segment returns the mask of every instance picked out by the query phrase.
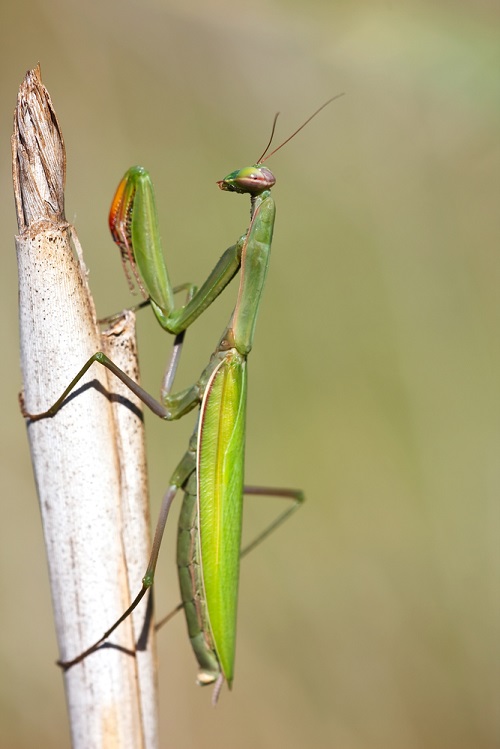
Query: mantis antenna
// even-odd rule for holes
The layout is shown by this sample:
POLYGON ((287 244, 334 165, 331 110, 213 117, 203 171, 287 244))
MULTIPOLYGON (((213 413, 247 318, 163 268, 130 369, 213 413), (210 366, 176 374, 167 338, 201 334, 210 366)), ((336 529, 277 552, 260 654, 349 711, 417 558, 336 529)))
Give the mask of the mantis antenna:
POLYGON ((270 139, 264 151, 256 163, 258 164, 262 164, 266 161, 278 151, 293 138, 314 118, 328 105, 333 101, 346 94, 343 91, 342 93, 335 95, 325 102, 283 142, 264 158, 272 142, 275 130, 277 119, 280 113, 278 111, 274 118, 270 139))

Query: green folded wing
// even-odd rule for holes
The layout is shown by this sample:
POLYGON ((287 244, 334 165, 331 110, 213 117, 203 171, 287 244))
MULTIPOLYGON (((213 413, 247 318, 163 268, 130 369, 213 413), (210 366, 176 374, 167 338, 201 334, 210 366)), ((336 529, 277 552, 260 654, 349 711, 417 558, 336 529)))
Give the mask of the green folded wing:
POLYGON ((206 388, 201 409, 198 442, 198 487, 199 527, 203 584, 206 600, 211 632, 222 672, 230 687, 233 679, 241 538, 244 467, 244 448, 247 382, 245 359, 235 351, 229 352, 213 373, 206 388))

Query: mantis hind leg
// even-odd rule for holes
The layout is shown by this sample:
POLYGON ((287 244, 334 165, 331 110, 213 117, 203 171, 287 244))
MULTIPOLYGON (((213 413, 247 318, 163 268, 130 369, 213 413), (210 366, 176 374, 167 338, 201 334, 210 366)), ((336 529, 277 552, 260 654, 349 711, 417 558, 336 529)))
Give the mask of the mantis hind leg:
POLYGON ((300 490, 285 488, 276 488, 257 486, 244 486, 244 495, 275 497, 293 500, 293 504, 285 510, 252 541, 242 549, 240 557, 243 558, 283 524, 305 501, 304 493, 300 490))
MULTIPOLYGON (((244 486, 244 495, 275 497, 293 500, 293 504, 281 513, 279 514, 277 518, 254 539, 242 549, 240 557, 243 558, 283 524, 305 501, 304 493, 300 490, 285 488, 280 488, 256 486, 244 486)), ((170 621, 174 616, 184 608, 184 604, 182 601, 164 617, 155 624, 155 630, 157 631, 170 621)))
POLYGON ((142 581, 142 586, 138 594, 126 610, 99 639, 73 659, 66 661, 58 661, 59 666, 66 670, 79 663, 101 646, 124 620, 129 616, 152 586, 161 543, 170 508, 177 493, 187 481, 189 477, 195 469, 196 462, 194 453, 192 449, 188 449, 172 475, 169 486, 163 498, 156 528, 148 566, 142 581))

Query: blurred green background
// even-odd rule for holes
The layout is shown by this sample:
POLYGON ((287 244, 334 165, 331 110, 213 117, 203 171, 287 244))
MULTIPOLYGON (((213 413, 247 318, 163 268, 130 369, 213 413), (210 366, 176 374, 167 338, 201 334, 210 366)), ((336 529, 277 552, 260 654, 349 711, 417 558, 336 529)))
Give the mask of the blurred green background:
MULTIPOLYGON (((485 749, 499 746, 499 629, 500 363, 499 242, 500 8, 496 2, 336 2, 271 0, 247 4, 222 0, 18 1, 2 6, 0 163, 5 266, 1 276, 3 374, 0 458, 2 462, 0 694, 0 744, 10 749, 66 747, 69 743, 61 674, 53 664, 57 656, 40 523, 24 425, 16 401, 20 387, 16 311, 15 217, 11 193, 9 138, 17 90, 26 70, 39 61, 64 132, 68 158, 66 215, 78 227, 101 317, 132 303, 106 226, 107 210, 117 182, 128 165, 140 163, 153 172, 163 236, 174 281, 201 281, 220 254, 248 225, 248 200, 218 192, 214 180, 258 157, 266 142, 273 116, 279 108, 278 139, 283 138, 330 95, 347 92, 269 163, 276 174, 277 223, 271 268, 250 363, 247 481, 305 488, 308 503, 291 522, 242 564, 236 684, 213 711, 208 691, 195 687, 195 665, 181 618, 160 635, 162 747, 381 749, 485 749)), ((151 488, 154 509, 192 428, 192 419, 170 426, 148 418, 151 488)), ((225 323, 235 292, 234 287, 190 332, 180 379, 186 384, 199 374, 225 323)), ((146 312, 139 328, 143 383, 157 393, 170 342, 146 312)), ((157 572, 157 605, 162 614, 178 601, 172 524, 157 572)), ((250 537, 277 508, 257 498, 247 505, 244 534, 250 537)))

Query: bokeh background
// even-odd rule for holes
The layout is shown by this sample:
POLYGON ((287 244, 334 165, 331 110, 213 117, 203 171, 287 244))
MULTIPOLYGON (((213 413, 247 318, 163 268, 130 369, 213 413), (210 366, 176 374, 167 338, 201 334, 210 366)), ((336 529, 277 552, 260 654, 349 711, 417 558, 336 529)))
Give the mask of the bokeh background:
MULTIPOLYGON (((69 746, 61 673, 53 664, 57 656, 40 523, 24 425, 16 402, 20 387, 16 311, 15 217, 11 192, 9 139, 17 89, 26 70, 39 61, 65 135, 68 156, 67 217, 78 227, 101 317, 132 303, 106 226, 107 210, 118 179, 129 165, 140 162, 152 172, 157 191, 163 237, 174 282, 203 279, 221 252, 246 228, 248 201, 217 191, 215 180, 258 157, 265 144, 274 112, 281 109, 277 138, 284 138, 327 97, 347 92, 269 163, 276 173, 277 224, 271 268, 250 363, 247 476, 250 483, 304 487, 308 503, 293 520, 242 564, 236 686, 213 711, 209 693, 194 686, 195 665, 180 617, 160 637, 162 747, 286 747, 290 749, 485 749, 499 746, 499 694, 500 306, 499 186, 500 176, 500 6, 491 0, 382 2, 178 0, 17 0, 1 6, 0 153, 4 271, 0 274, 2 315, 0 590, 0 744, 11 749, 69 746)), ((192 427, 192 419, 168 426, 147 417, 153 514, 192 427)), ((186 384, 199 374, 225 323, 235 294, 234 288, 190 330, 180 379, 186 384)), ((146 311, 139 328, 143 383, 157 393, 170 342, 146 311)), ((178 602, 172 522, 157 576, 156 600, 160 614, 178 602)), ((245 533, 250 538, 281 505, 255 498, 246 506, 245 533)))

